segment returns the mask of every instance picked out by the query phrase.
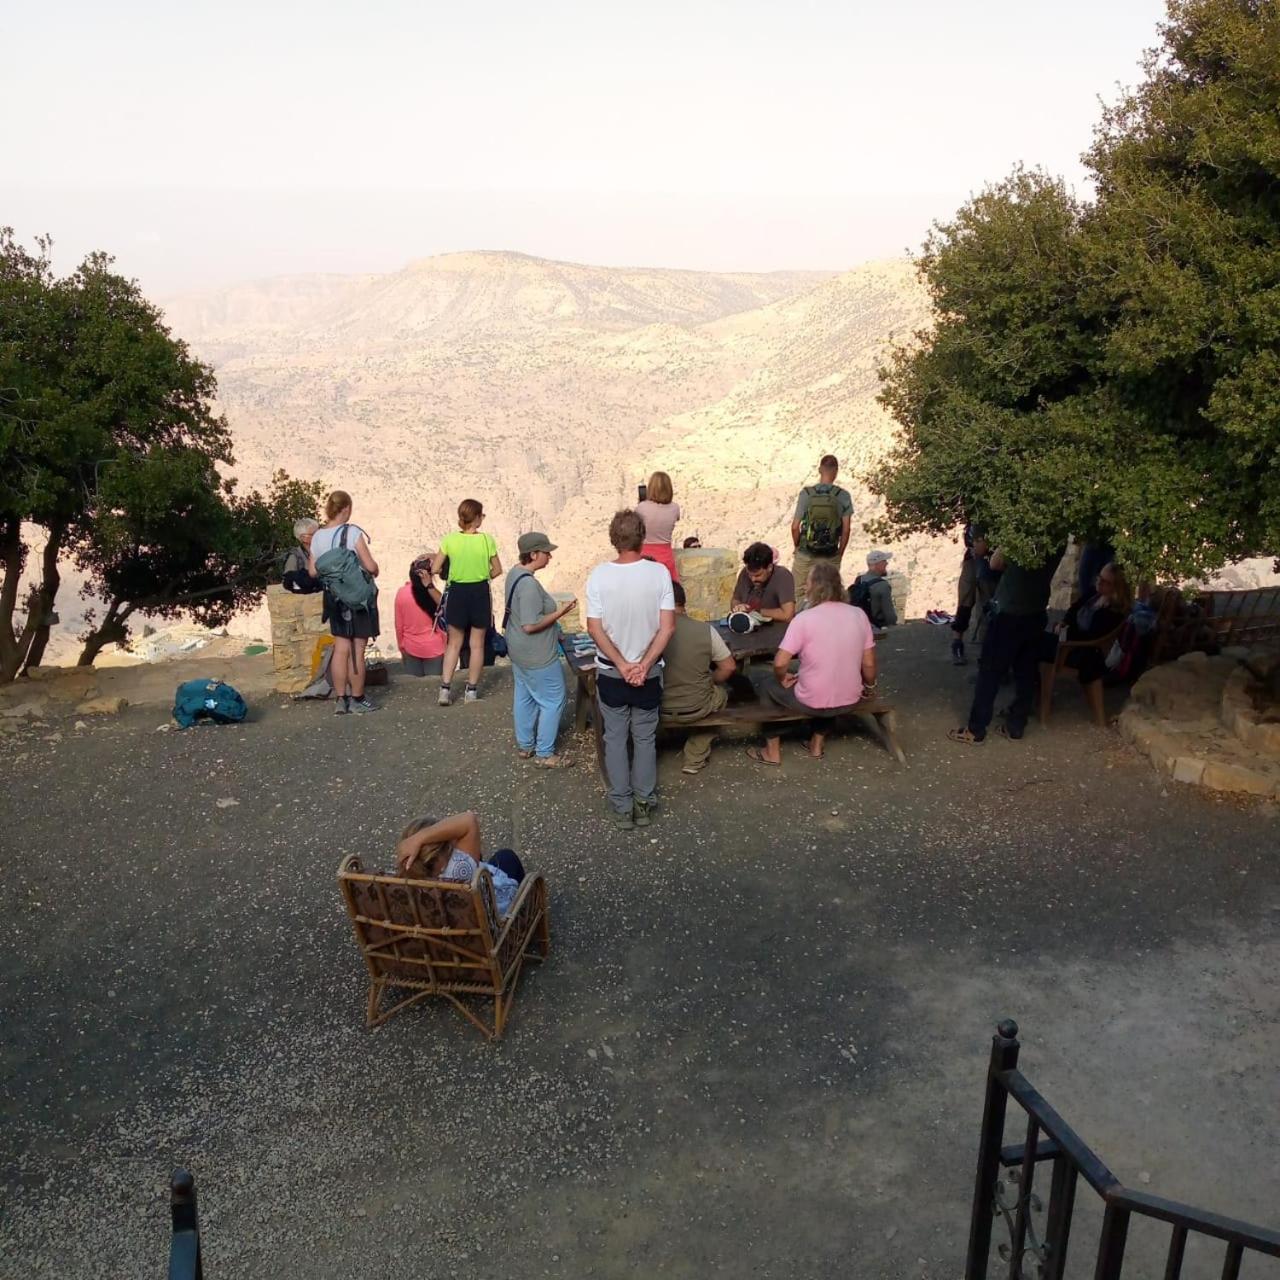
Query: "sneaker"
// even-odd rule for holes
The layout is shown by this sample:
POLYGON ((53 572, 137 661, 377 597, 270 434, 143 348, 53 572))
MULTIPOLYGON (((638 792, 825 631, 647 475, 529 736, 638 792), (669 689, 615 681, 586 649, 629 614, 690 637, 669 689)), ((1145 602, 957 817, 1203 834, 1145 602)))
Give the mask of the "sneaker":
POLYGON ((362 714, 376 711, 378 709, 365 694, 360 697, 351 699, 350 709, 352 713, 362 714))
POLYGON ((706 763, 695 765, 684 765, 681 770, 682 774, 691 776, 699 774, 707 767, 706 763))
POLYGON ((622 830, 633 830, 637 826, 633 812, 624 813, 616 811, 611 811, 612 818, 616 826, 622 830))
POLYGON ((438 705, 442 707, 447 707, 451 705, 451 691, 449 686, 442 684, 439 691, 438 698, 438 705))
POLYGON ((642 828, 647 827, 651 824, 651 818, 649 808, 646 804, 638 800, 634 803, 633 810, 633 820, 634 826, 642 828))
POLYGON ((472 703, 478 701, 478 687, 468 684, 466 687, 464 695, 464 703, 472 703))
POLYGON ((335 705, 335 714, 340 715, 350 714, 351 710, 348 697, 337 697, 335 705))

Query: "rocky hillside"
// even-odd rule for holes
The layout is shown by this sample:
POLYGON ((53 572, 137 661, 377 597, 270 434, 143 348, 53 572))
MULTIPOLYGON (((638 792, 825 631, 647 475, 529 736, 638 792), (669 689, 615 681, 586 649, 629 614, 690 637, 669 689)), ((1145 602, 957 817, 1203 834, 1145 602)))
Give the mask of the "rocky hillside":
MULTIPOLYGON (((223 404, 235 431, 240 472, 255 482, 278 466, 350 490, 391 583, 400 581, 410 557, 449 530, 460 497, 481 498, 508 563, 521 529, 546 527, 562 547, 548 579, 551 587, 578 590, 588 567, 607 552, 606 519, 655 467, 672 472, 685 516, 677 533, 699 533, 706 544, 739 546, 758 536, 782 545, 795 493, 825 451, 840 455, 863 517, 870 510, 856 475, 888 445, 892 427, 875 402, 875 370, 890 340, 927 323, 928 305, 908 263, 876 263, 836 277, 813 273, 725 274, 580 266, 506 253, 476 252, 427 259, 386 277, 293 278, 173 300, 166 308, 174 330, 216 365, 223 404)), ((902 547, 901 567, 912 575, 916 611, 945 600, 955 552, 948 544, 902 547)))

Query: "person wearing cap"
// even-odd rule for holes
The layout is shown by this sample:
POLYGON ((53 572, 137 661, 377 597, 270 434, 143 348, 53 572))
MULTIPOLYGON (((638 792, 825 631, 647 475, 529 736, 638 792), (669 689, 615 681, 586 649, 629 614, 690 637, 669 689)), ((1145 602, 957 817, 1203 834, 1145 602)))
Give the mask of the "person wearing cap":
POLYGON ((866 555, 867 570, 855 581, 866 588, 866 610, 874 628, 880 631, 897 624, 898 620, 887 575, 891 553, 876 548, 866 555))
POLYGON ((407 582, 396 593, 394 609, 396 639, 405 674, 416 677, 440 675, 446 646, 446 637, 443 618, 437 617, 442 594, 432 572, 433 552, 425 552, 411 563, 407 582))
POLYGON ((503 628, 514 677, 513 719, 518 753, 523 760, 533 758, 541 767, 566 767, 573 761, 555 750, 561 715, 567 700, 566 684, 560 663, 559 620, 577 605, 573 599, 561 607, 533 576, 549 564, 556 547, 544 532, 524 532, 518 539, 519 564, 507 574, 503 628))

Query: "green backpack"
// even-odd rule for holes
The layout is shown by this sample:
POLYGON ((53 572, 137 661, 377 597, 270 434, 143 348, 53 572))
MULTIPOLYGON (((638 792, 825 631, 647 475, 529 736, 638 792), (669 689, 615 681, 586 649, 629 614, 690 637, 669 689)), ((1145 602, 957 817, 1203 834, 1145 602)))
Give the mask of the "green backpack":
POLYGON ((806 488, 809 500, 802 527, 802 548, 813 555, 828 556, 838 554, 843 520, 836 492, 833 486, 819 485, 806 488))
POLYGON ((316 574, 325 590, 335 602, 352 610, 369 611, 376 600, 378 590, 373 579, 364 568, 354 550, 346 547, 349 525, 343 524, 339 536, 338 543, 316 559, 316 574))

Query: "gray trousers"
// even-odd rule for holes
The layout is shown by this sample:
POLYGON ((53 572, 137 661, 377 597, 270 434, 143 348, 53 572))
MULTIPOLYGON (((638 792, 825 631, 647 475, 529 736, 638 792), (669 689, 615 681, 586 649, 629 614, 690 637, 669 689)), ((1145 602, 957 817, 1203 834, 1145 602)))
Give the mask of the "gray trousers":
MULTIPOLYGON (((656 734, 661 709, 645 710, 632 707, 610 707, 597 699, 605 750, 605 767, 608 785, 608 801, 611 808, 618 813, 631 813, 636 802, 652 805, 657 782, 656 734)), ((600 675, 597 682, 614 678, 600 675)))

